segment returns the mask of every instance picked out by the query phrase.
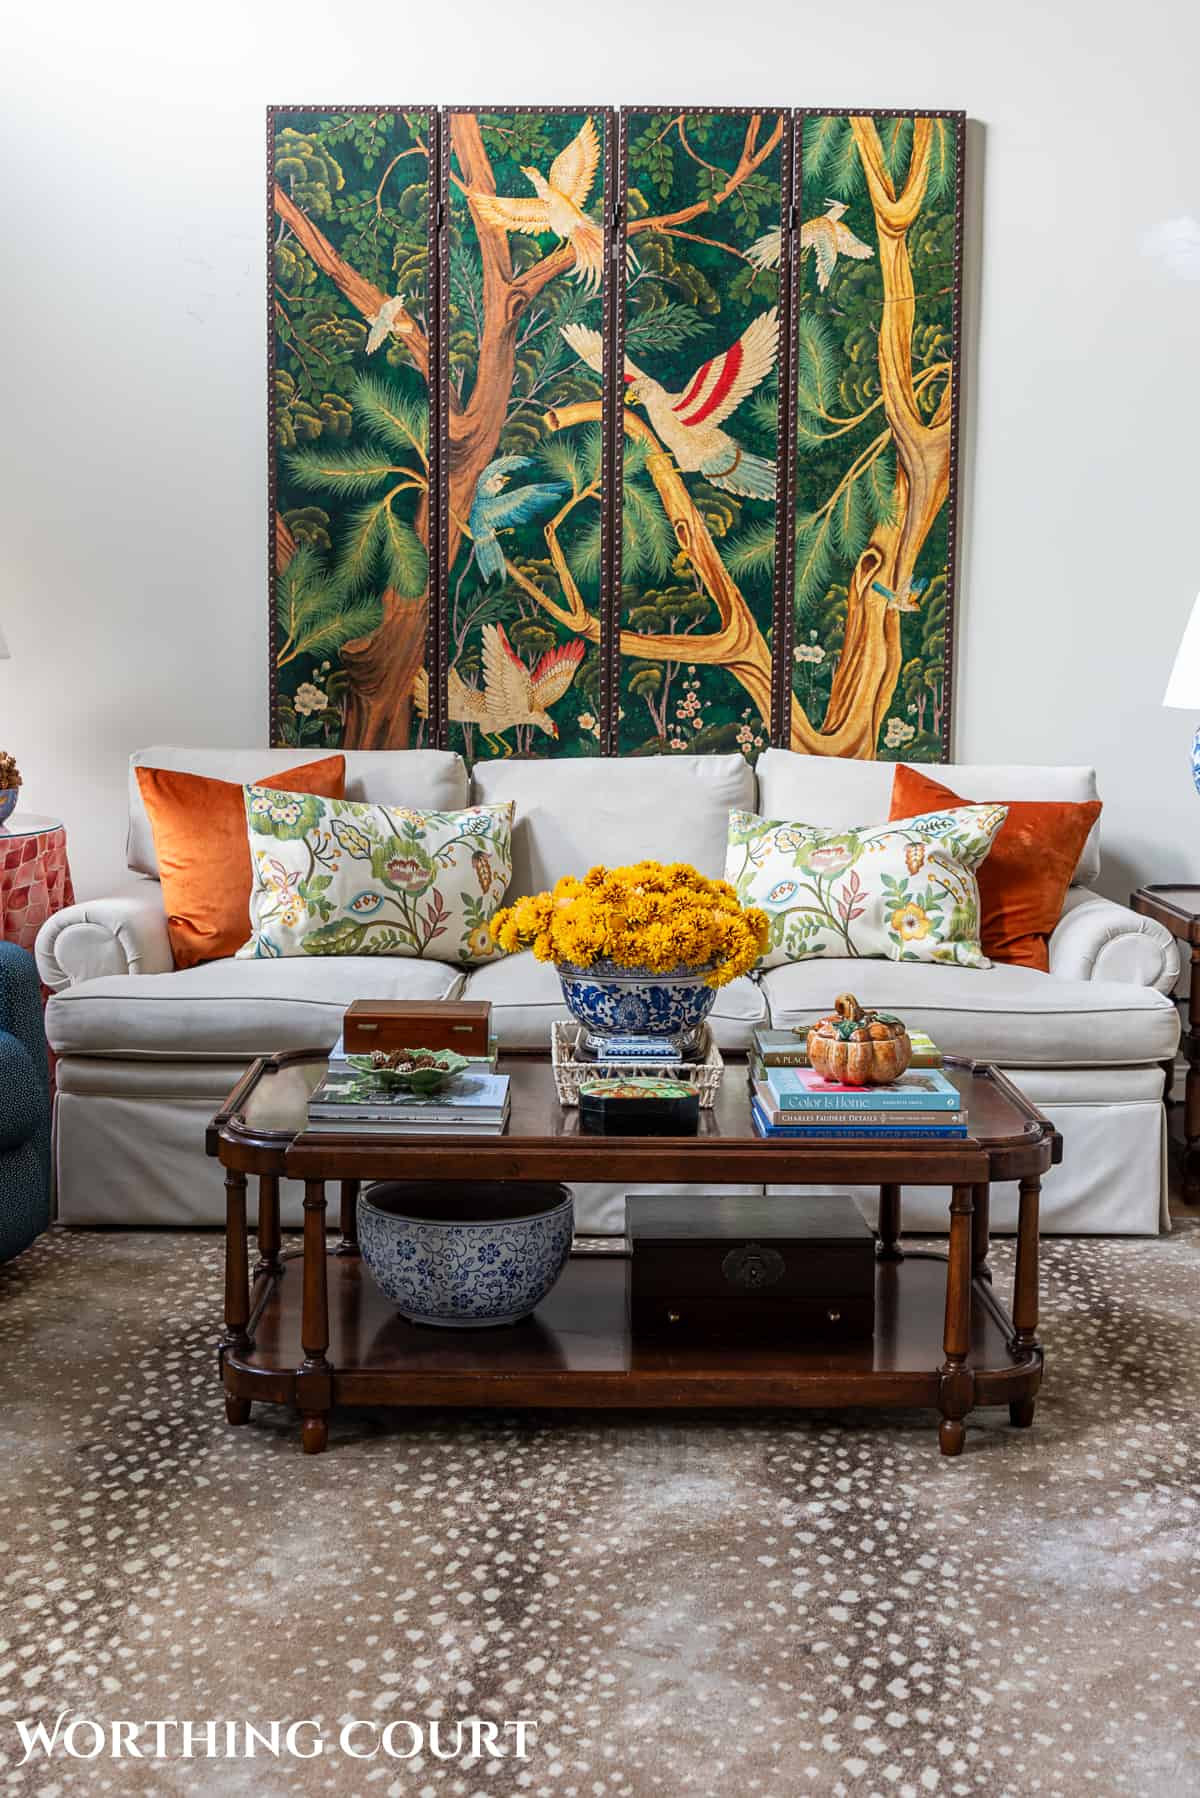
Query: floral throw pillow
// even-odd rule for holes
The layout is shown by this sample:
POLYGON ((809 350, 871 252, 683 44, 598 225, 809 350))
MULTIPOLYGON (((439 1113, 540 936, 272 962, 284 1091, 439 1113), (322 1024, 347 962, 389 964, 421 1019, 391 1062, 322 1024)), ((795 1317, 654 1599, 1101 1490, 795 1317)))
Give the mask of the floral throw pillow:
POLYGON ((770 918, 768 946, 758 966, 765 969, 812 957, 871 957, 988 968, 991 964, 981 949, 979 893, 975 875, 1008 812, 1003 805, 978 804, 850 830, 828 829, 731 812, 725 873, 743 905, 760 907, 770 918))
POLYGON ((474 807, 454 812, 416 811, 402 806, 350 802, 248 786, 244 791, 253 877, 250 907, 251 939, 237 952, 244 959, 301 955, 390 955, 462 963, 484 962, 497 953, 487 926, 503 902, 512 871, 511 841, 512 803, 474 807))

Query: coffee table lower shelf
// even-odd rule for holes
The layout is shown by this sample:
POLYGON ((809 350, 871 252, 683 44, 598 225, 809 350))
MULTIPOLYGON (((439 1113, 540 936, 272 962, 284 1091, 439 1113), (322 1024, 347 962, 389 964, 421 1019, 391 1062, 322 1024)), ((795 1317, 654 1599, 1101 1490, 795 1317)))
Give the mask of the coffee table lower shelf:
POLYGON ((944 1370, 947 1257, 932 1251, 909 1251, 899 1260, 877 1263, 876 1336, 857 1344, 661 1346, 632 1342, 627 1311, 628 1260, 621 1255, 574 1254, 559 1282, 531 1321, 497 1329, 449 1332, 409 1325, 379 1290, 357 1254, 331 1249, 325 1257, 329 1326, 325 1368, 307 1368, 301 1339, 303 1268, 299 1255, 282 1257, 275 1271, 259 1271, 253 1290, 246 1339, 222 1345, 222 1370, 229 1422, 247 1423, 252 1401, 298 1406, 303 1416, 305 1449, 315 1453, 325 1446, 329 1410, 337 1406, 637 1408, 774 1407, 934 1407, 942 1411, 942 1451, 955 1454, 962 1446, 962 1419, 975 1406, 1008 1404, 1013 1424, 1030 1425, 1043 1368, 1040 1347, 1015 1345, 1015 1326, 984 1275, 972 1280, 967 1365, 944 1370))

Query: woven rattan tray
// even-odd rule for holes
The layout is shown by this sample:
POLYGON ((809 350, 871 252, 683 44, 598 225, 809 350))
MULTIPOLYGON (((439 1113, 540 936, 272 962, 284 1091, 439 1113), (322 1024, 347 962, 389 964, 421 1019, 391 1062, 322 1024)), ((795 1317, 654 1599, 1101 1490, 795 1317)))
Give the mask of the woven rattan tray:
POLYGON ((596 1061, 576 1061, 573 1056, 580 1028, 573 1022, 559 1021, 552 1026, 552 1063, 555 1082, 560 1102, 567 1107, 578 1105, 580 1084, 588 1080, 635 1075, 653 1075, 684 1080, 698 1088, 701 1108, 712 1108, 724 1071, 724 1062, 709 1030, 704 1060, 696 1063, 674 1063, 654 1060, 610 1062, 596 1061))

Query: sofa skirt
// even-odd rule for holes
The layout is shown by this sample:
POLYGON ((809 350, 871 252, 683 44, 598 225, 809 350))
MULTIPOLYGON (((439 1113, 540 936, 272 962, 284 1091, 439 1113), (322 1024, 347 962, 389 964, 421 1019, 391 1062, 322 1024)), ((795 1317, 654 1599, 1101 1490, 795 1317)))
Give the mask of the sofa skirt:
MULTIPOLYGON (((242 1071, 242 1063, 135 1063, 69 1058, 60 1064, 54 1140, 58 1221, 66 1225, 165 1227, 217 1226, 224 1222, 223 1170, 204 1153, 205 1127, 242 1071)), ((1014 1078, 1053 1121, 1064 1137, 1064 1160, 1043 1181, 1041 1218, 1044 1234, 1150 1235, 1167 1226, 1165 1129, 1160 1068, 1011 1070, 1014 1078)), ((582 1233, 620 1234, 626 1191, 688 1190, 676 1184, 666 1187, 582 1186, 576 1189, 577 1227, 582 1233)), ((910 1232, 944 1232, 949 1194, 943 1189, 912 1187, 904 1189, 904 1228, 910 1232)), ((1017 1188, 999 1185, 992 1196, 992 1230, 1002 1234, 1015 1228, 1017 1188)), ((302 1188, 286 1181, 280 1191, 284 1224, 300 1224, 302 1188)), ((873 1223, 877 1196, 872 1189, 846 1189, 873 1223)), ((336 1224, 337 1190, 330 1190, 330 1219, 336 1224)), ((764 1189, 746 1185, 726 1190, 754 1194, 764 1189)), ((772 1185, 765 1189, 785 1199, 790 1190, 772 1185)), ((248 1196, 252 1216, 257 1189, 252 1179, 248 1196)))

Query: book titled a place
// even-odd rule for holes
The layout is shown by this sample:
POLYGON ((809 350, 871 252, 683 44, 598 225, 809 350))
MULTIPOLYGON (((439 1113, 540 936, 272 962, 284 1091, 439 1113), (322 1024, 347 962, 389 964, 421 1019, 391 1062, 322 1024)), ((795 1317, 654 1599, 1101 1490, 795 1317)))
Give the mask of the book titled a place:
MULTIPOLYGON (((794 1030, 757 1027, 753 1037, 753 1057, 763 1066, 808 1066, 807 1034, 797 1034, 794 1030)), ((927 1033, 910 1029, 911 1067, 915 1069, 940 1068, 944 1060, 942 1052, 927 1033)))
POLYGON ((776 1108, 782 1111, 826 1110, 831 1111, 958 1111, 963 1101, 958 1089, 939 1069, 908 1071, 888 1086, 862 1087, 827 1080, 810 1067, 769 1067, 765 1071, 776 1108))

